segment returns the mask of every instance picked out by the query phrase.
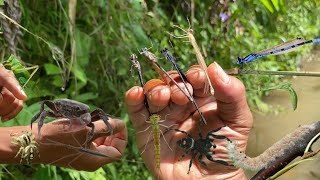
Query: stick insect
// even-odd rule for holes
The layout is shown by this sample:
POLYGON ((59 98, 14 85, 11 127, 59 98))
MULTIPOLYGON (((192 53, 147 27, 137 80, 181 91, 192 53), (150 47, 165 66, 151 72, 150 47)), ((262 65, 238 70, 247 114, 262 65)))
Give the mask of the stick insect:
MULTIPOLYGON (((163 69, 157 61, 157 57, 152 53, 148 51, 148 48, 143 48, 142 50, 141 48, 140 54, 144 54, 149 60, 151 62, 155 65, 158 72, 161 77, 163 77, 163 80, 165 80, 165 76, 169 78, 171 81, 172 82, 178 87, 181 92, 183 92, 186 97, 197 107, 196 103, 192 97, 192 96, 186 93, 178 84, 167 72, 163 69)), ((203 122, 206 126, 207 123, 204 117, 203 116, 201 111, 197 108, 198 113, 199 112, 201 118, 202 124, 203 122)))
POLYGON ((185 30, 180 27, 176 25, 173 25, 173 26, 178 28, 186 33, 187 34, 178 36, 168 33, 173 37, 178 38, 188 38, 190 42, 194 49, 198 63, 201 67, 205 73, 207 80, 208 84, 205 84, 205 88, 206 92, 210 89, 210 92, 213 96, 214 94, 214 89, 212 84, 208 75, 207 68, 207 66, 199 48, 199 46, 198 46, 195 38, 193 34, 193 29, 191 29, 191 26, 189 21, 188 19, 189 26, 188 30, 185 30))
POLYGON ((26 67, 13 55, 11 55, 3 64, 5 68, 12 71, 15 75, 20 85, 24 88, 25 88, 28 83, 33 76, 37 71, 39 67, 40 66, 36 65, 31 67, 26 67), (33 70, 30 75, 29 70, 33 70))

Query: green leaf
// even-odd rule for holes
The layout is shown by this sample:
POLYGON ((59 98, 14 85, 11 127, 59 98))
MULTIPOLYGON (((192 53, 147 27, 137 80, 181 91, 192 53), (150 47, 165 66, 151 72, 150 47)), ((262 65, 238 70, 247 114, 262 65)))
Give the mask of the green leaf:
POLYGON ((268 10, 272 13, 274 12, 274 10, 272 2, 269 0, 260 0, 268 10))
POLYGON ((52 75, 61 74, 61 72, 59 68, 59 67, 54 64, 49 63, 45 63, 47 64, 44 64, 44 67, 47 75, 52 75))
POLYGON ((283 84, 279 85, 266 89, 267 90, 288 90, 290 93, 290 98, 293 110, 296 110, 298 101, 298 97, 295 91, 291 86, 291 84, 287 83, 288 84, 283 84))
POLYGON ((80 31, 76 29, 75 37, 76 41, 76 53, 77 61, 79 64, 79 65, 83 67, 89 63, 89 57, 90 49, 92 46, 91 41, 92 43, 92 37, 91 37, 85 33, 80 31))
POLYGON ((94 99, 98 97, 98 94, 96 94, 92 92, 87 92, 89 93, 85 93, 75 96, 74 98, 76 101, 85 102, 89 100, 90 100, 94 99))
POLYGON ((278 12, 280 8, 279 7, 279 0, 271 0, 272 3, 274 7, 278 12))
POLYGON ((77 66, 76 74, 74 71, 74 68, 72 68, 72 72, 74 73, 77 78, 78 79, 84 83, 85 85, 87 82, 87 77, 85 73, 81 67, 79 66, 77 66))

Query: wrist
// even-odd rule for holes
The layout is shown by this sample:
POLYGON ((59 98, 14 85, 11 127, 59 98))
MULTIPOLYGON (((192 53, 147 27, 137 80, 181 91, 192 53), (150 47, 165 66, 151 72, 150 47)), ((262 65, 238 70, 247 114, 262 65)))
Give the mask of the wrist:
MULTIPOLYGON (((21 136, 21 135, 26 134, 24 131, 28 132, 32 132, 29 126, 15 126, 13 127, 1 127, 0 130, 0 145, 1 143, 0 150, 0 163, 3 164, 19 164, 20 162, 24 164, 26 163, 26 160, 20 161, 21 160, 21 156, 22 150, 20 153, 19 151, 21 147, 21 143, 20 143, 19 144, 17 140, 15 144, 13 139, 19 139, 20 137, 20 142, 25 142, 21 136)), ((34 154, 32 162, 35 163, 33 162, 39 161, 38 154, 34 154)))

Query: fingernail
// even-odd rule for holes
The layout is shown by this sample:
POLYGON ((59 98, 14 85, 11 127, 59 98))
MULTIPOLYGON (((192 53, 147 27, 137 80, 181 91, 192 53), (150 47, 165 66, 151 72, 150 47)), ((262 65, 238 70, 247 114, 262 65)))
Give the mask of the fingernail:
POLYGON ((228 84, 230 80, 230 78, 219 65, 215 62, 214 63, 216 67, 217 72, 216 72, 220 79, 223 83, 228 84))
POLYGON ((18 86, 18 89, 20 89, 21 94, 25 96, 27 96, 25 92, 24 91, 21 86, 18 86))

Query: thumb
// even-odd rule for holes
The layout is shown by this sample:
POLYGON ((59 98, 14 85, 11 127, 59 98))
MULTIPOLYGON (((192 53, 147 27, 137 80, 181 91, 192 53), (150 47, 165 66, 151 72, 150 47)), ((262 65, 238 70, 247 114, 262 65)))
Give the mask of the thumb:
POLYGON ((235 128, 252 128, 252 115, 247 103, 246 99, 245 88, 241 81, 234 77, 228 76, 220 66, 215 62, 208 67, 208 73, 212 84, 213 84, 215 91, 215 95, 217 102, 217 108, 220 118, 225 121, 228 126, 232 126, 235 128))
POLYGON ((19 86, 19 82, 16 80, 15 76, 12 71, 10 71, 4 68, 4 67, 1 63, 0 66, 0 92, 2 91, 2 87, 4 87, 8 89, 14 96, 20 100, 24 100, 28 97, 27 96, 20 85, 19 86))
MULTIPOLYGON (((106 124, 101 120, 93 122, 95 126, 94 136, 93 139, 95 139, 99 137, 105 136, 109 136, 110 134, 110 130, 106 124)), ((115 119, 109 118, 108 122, 109 122, 112 127, 113 131, 113 134, 116 134, 120 132, 125 128, 125 122, 119 119, 115 119)))

